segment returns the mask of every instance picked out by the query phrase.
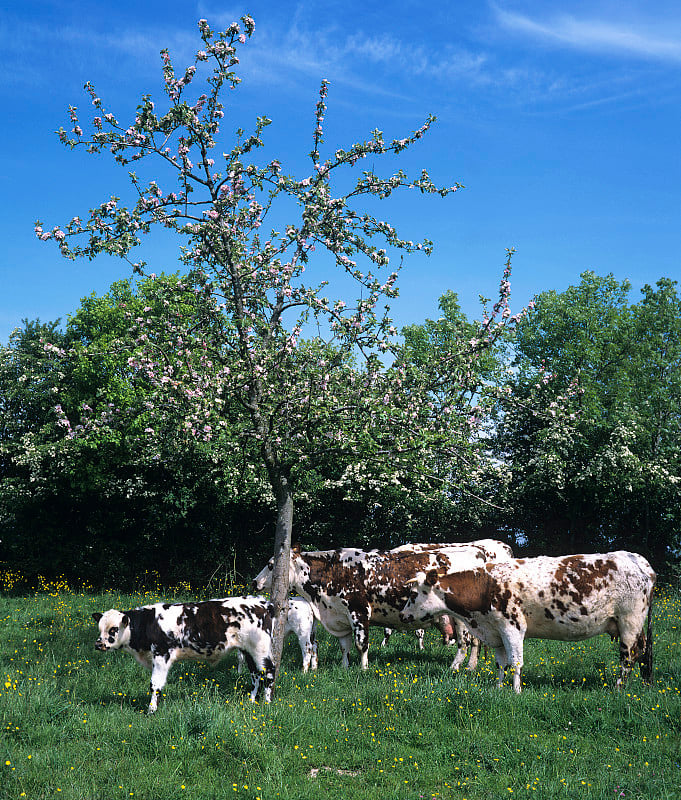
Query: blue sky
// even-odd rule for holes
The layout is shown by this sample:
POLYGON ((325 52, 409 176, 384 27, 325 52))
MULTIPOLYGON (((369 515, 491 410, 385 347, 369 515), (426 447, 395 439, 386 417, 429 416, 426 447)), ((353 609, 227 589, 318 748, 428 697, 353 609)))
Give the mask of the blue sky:
MULTIPOLYGON (((228 132, 264 113, 274 121, 266 132, 268 155, 278 155, 286 171, 302 173, 312 141, 313 111, 321 78, 330 80, 326 133, 328 151, 349 146, 379 127, 392 140, 419 128, 429 112, 439 118, 429 136, 406 153, 401 165, 415 176, 425 166, 437 183, 463 182, 467 189, 442 201, 409 193, 388 202, 380 214, 395 223, 403 238, 431 238, 437 246, 431 258, 411 256, 404 265, 393 315, 400 325, 438 316, 437 298, 449 288, 457 292, 468 315, 478 313, 478 295, 494 296, 507 248, 516 247, 512 282, 514 311, 542 290, 567 288, 586 268, 632 282, 632 302, 642 286, 663 276, 681 279, 681 6, 676 2, 498 0, 471 2, 335 2, 235 2, 158 0, 105 2, 30 0, 5 5, 0 13, 0 93, 3 111, 1 163, 0 343, 23 318, 65 319, 88 293, 104 293, 113 280, 129 275, 126 263, 103 257, 92 263, 63 261, 53 244, 38 242, 32 228, 37 218, 49 229, 127 189, 126 174, 105 157, 64 149, 53 131, 68 126, 67 106, 90 106, 82 86, 89 79, 119 121, 131 119, 140 95, 147 92, 163 100, 159 49, 169 47, 179 72, 200 46, 196 22, 203 16, 218 30, 248 11, 256 21, 256 33, 241 54, 241 87, 229 96, 223 150, 232 148, 228 132)), ((144 254, 156 272, 174 270, 178 243, 154 241, 144 254)))

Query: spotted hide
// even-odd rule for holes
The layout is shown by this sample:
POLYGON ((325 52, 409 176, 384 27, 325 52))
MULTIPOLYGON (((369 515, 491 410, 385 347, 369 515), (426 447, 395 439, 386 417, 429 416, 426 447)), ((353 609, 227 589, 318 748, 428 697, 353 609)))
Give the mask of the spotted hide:
MULTIPOLYGON (((289 576, 290 586, 312 604, 319 619, 328 632, 338 638, 343 656, 343 665, 347 667, 353 640, 360 654, 360 662, 363 669, 368 667, 369 625, 410 630, 428 627, 445 612, 412 617, 407 621, 402 614, 403 609, 416 595, 416 591, 408 582, 418 574, 433 569, 447 571, 472 568, 487 561, 483 548, 476 546, 449 548, 428 545, 422 552, 406 551, 397 552, 348 548, 334 550, 302 552, 295 546, 291 551, 289 576)), ((271 585, 273 564, 272 559, 253 581, 254 590, 259 591, 271 585)), ((457 670, 466 655, 466 650, 460 650, 451 666, 457 670)))
POLYGON ((262 597, 241 597, 190 603, 159 603, 122 612, 115 609, 92 615, 99 627, 100 634, 95 644, 96 650, 104 651, 120 649, 133 655, 137 661, 151 671, 151 697, 149 713, 155 712, 170 669, 175 661, 199 660, 215 664, 233 649, 243 651, 252 679, 251 700, 255 702, 262 676, 265 702, 270 702, 274 676, 274 666, 271 653, 273 616, 273 605, 262 597))
MULTIPOLYGON (((311 604, 302 598, 298 597, 289 597, 288 602, 288 611, 284 634, 285 639, 293 632, 296 636, 302 653, 302 671, 307 673, 309 669, 316 670, 318 666, 318 646, 316 636, 316 619, 311 604)), ((238 672, 242 672, 244 657, 242 652, 238 650, 238 672)))
POLYGON ((617 686, 623 686, 635 662, 639 663, 644 681, 652 678, 652 649, 651 626, 652 597, 656 576, 646 559, 635 553, 617 551, 612 553, 517 559, 457 572, 435 569, 419 573, 412 584, 419 589, 402 611, 406 621, 447 612, 459 617, 485 643, 495 648, 499 668, 498 685, 502 685, 506 667, 513 668, 513 689, 520 693, 524 638, 528 637, 569 641, 579 641, 604 633, 619 641, 620 671, 617 686))
MULTIPOLYGON (((452 669, 458 669, 465 659, 466 654, 471 651, 466 669, 472 671, 476 670, 480 649, 480 640, 472 636, 460 619, 445 614, 432 623, 441 632, 443 644, 448 645, 456 643, 457 647, 457 654, 452 669)), ((409 552, 426 552, 443 548, 451 548, 465 551, 471 548, 477 548, 484 556, 484 561, 505 561, 513 558, 513 550, 506 544, 498 540, 488 539, 483 539, 465 543, 410 543, 391 549, 392 553, 409 552)), ((425 630, 421 628, 414 631, 420 651, 424 649, 424 640, 425 630)), ((380 646, 385 647, 393 632, 393 628, 385 627, 384 636, 380 646)))

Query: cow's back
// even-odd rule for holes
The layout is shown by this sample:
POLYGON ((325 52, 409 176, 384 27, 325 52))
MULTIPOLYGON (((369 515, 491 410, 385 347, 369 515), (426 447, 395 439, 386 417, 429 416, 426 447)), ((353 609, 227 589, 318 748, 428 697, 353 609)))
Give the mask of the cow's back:
POLYGON ((611 553, 520 559, 486 565, 483 569, 492 580, 493 607, 513 624, 514 615, 519 609, 527 627, 526 636, 530 638, 546 638, 578 641, 602 633, 619 636, 621 620, 634 619, 637 626, 647 611, 655 581, 655 573, 643 556, 625 551, 616 551, 611 553))

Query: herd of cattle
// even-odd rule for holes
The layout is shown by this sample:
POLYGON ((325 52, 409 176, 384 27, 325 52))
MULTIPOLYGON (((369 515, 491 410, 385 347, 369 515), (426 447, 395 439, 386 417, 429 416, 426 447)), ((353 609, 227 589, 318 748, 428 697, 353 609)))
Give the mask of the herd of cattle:
MULTIPOLYGON (((579 641, 604 633, 619 641, 620 671, 616 686, 622 686, 637 661, 645 682, 652 678, 651 612, 656 574, 643 556, 625 551, 598 554, 514 559, 511 549, 502 542, 486 539, 468 543, 444 544, 410 544, 387 551, 350 548, 305 552, 294 546, 290 554, 289 582, 300 597, 290 598, 286 634, 295 633, 301 646, 304 670, 317 668, 316 620, 339 641, 343 665, 347 667, 353 644, 358 650, 362 669, 368 668, 369 626, 384 627, 384 644, 394 629, 415 631, 422 647, 423 629, 437 625, 447 643, 454 638, 458 649, 451 668, 457 671, 469 654, 467 669, 475 670, 481 642, 495 650, 499 687, 503 684, 505 669, 513 668, 513 689, 520 693, 524 638, 579 641)), ((215 663, 234 648, 247 663, 252 679, 251 700, 255 700, 262 682, 265 702, 270 700, 275 676, 272 655, 274 605, 262 595, 187 603, 159 603, 122 612, 115 609, 93 615, 101 632, 95 646, 98 650, 123 649, 152 671, 150 712, 154 712, 173 662, 192 658, 215 663)), ((271 587, 273 558, 252 582, 254 590, 260 592, 271 587)))

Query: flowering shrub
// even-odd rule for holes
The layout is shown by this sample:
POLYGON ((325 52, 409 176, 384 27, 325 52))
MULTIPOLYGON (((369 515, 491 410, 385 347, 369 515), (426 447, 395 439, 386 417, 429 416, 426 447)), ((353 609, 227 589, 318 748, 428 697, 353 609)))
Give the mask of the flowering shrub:
POLYGON ((23 589, 25 585, 25 578, 21 573, 5 564, 0 563, 0 592, 8 593, 23 589))

